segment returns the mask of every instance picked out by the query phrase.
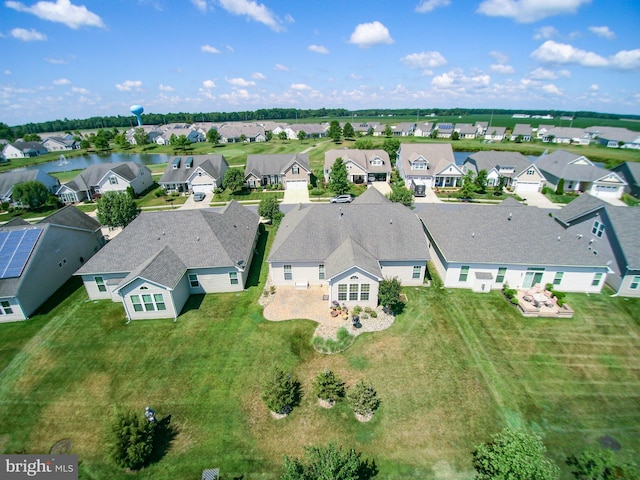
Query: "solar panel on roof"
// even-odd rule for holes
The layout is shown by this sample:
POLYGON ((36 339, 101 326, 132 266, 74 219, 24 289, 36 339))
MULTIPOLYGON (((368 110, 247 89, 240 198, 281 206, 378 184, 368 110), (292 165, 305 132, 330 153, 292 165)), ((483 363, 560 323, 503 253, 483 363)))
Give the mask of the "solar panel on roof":
POLYGON ((33 228, 29 229, 4 231, 0 232, 0 279, 15 278, 21 275, 42 231, 42 228, 33 228))

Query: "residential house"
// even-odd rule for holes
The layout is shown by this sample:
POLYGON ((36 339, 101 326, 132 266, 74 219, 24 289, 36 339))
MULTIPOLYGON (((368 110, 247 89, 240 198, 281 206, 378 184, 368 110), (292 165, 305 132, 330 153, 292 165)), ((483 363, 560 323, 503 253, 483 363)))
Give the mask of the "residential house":
POLYGON ((156 143, 157 138, 162 135, 155 125, 144 125, 143 126, 139 126, 130 129, 125 132, 125 136, 128 143, 132 145, 138 145, 134 135, 138 129, 142 128, 146 135, 148 143, 156 143))
POLYGON ((555 126, 553 125, 549 125, 541 124, 535 129, 537 139, 542 140, 551 130, 555 128, 555 126))
POLYGON ((260 154, 248 155, 245 170, 245 183, 250 188, 259 188, 274 185, 281 185, 283 189, 306 189, 310 183, 311 170, 309 166, 309 158, 308 154, 299 153, 297 154, 268 154, 264 155, 260 154))
POLYGON ((429 258, 423 233, 418 220, 411 210, 399 203, 392 203, 375 188, 370 188, 350 204, 302 204, 287 213, 281 222, 268 258, 270 277, 273 285, 303 288, 320 285, 326 293, 327 307, 334 301, 350 306, 375 307, 378 303, 378 286, 383 279, 397 277, 405 286, 422 285, 429 258))
POLYGON ((640 297, 640 208, 611 205, 589 194, 584 194, 572 201, 554 215, 557 222, 566 229, 566 235, 575 240, 577 251, 605 263, 609 267, 605 282, 620 296, 640 297))
POLYGON ((542 141, 546 143, 548 142, 562 144, 566 144, 589 145, 591 138, 589 134, 583 129, 566 127, 554 127, 542 135, 542 141))
POLYGON ((625 162, 613 168, 612 171, 618 174, 628 185, 624 187, 625 192, 629 193, 637 198, 640 198, 640 163, 636 162, 625 162))
POLYGON ((430 137, 432 133, 434 128, 434 124, 431 122, 424 122, 426 123, 421 123, 417 124, 415 129, 413 133, 414 136, 419 137, 430 137))
POLYGON ((464 123, 459 123, 454 126, 454 131, 458 133, 460 139, 475 139, 477 135, 477 127, 470 124, 464 123))
POLYGON ((595 126, 585 129, 585 132, 591 135, 591 138, 596 140, 597 142, 610 148, 629 148, 640 149, 640 132, 632 131, 625 128, 611 127, 601 127, 595 126))
POLYGON ((57 136, 51 136, 53 137, 48 137, 43 140, 42 144, 48 152, 65 151, 75 150, 80 148, 80 141, 75 140, 73 136, 67 136, 63 137, 57 136))
POLYGON ((415 123, 403 122, 392 126, 392 130, 393 136, 400 137, 404 137, 413 135, 416 125, 415 123))
POLYGON ((527 124, 516 124, 512 132, 510 137, 510 141, 518 141, 518 139, 523 142, 530 142, 532 137, 532 129, 531 125, 527 124))
POLYGON ((437 138, 450 138, 454 131, 454 125, 451 123, 438 123, 436 128, 437 132, 437 138))
POLYGON ((532 192, 540 192, 544 186, 545 182, 545 178, 535 164, 525 156, 518 152, 486 151, 482 151, 471 154, 466 160, 463 165, 466 171, 470 171, 477 175, 479 171, 484 170, 487 172, 487 186, 492 187, 498 185, 501 177, 503 178, 503 187, 512 189, 517 194, 532 192))
POLYGON ((0 227, 0 271, 0 322, 9 322, 27 319, 72 276, 74 272, 95 254, 105 244, 99 223, 73 206, 67 206, 35 224, 30 224, 20 219, 12 221, 0 227))
POLYGON ((564 192, 586 192, 596 196, 615 198, 620 198, 627 184, 617 173, 607 170, 592 163, 587 157, 564 150, 558 149, 551 153, 542 155, 535 163, 546 179, 547 183, 551 188, 556 189, 560 179, 564 179, 564 192))
POLYGON ((206 136, 200 131, 189 126, 177 124, 169 127, 165 127, 161 133, 156 137, 155 142, 160 145, 170 145, 172 136, 179 137, 184 135, 190 143, 197 143, 206 141, 206 136))
POLYGON ((423 224, 428 242, 429 253, 435 268, 446 288, 464 288, 479 292, 487 292, 493 289, 500 289, 505 285, 517 289, 527 289, 537 284, 553 283, 555 290, 566 291, 596 293, 601 291, 609 270, 606 259, 582 248, 588 241, 567 232, 546 210, 524 206, 510 198, 495 206, 464 204, 426 204, 418 215, 423 224))
POLYGON ((341 157, 346 167, 349 181, 353 183, 366 183, 376 181, 381 181, 390 182, 391 176, 392 168, 388 153, 383 150, 338 149, 332 149, 325 152, 324 171, 324 178, 328 183, 331 170, 335 161, 341 157))
POLYGON ((484 141, 496 142, 500 142, 505 139, 506 127, 501 127, 491 126, 488 127, 484 136, 484 141))
POLYGON ((153 185, 153 179, 149 168, 135 162, 130 161, 126 162, 103 163, 90 165, 72 180, 62 185, 57 189, 56 194, 61 202, 67 204, 76 203, 91 199, 110 191, 125 192, 130 186, 136 194, 140 194, 153 185))
POLYGON ((258 236, 259 216, 234 200, 218 212, 203 209, 143 212, 106 245, 101 251, 75 273, 82 278, 90 300, 108 299, 122 303, 127 319, 177 318, 190 295, 195 294, 242 291, 245 287, 254 254, 258 236))
POLYGON ((266 137, 264 128, 258 125, 234 124, 225 124, 217 129, 220 136, 220 143, 238 143, 244 141, 244 143, 249 143, 262 142, 266 141, 266 137))
POLYGON ((7 144, 3 147, 2 153, 3 157, 8 160, 13 159, 34 157, 48 153, 47 149, 39 142, 29 142, 15 141, 15 142, 7 144))
POLYGON ((201 192, 206 193, 214 191, 217 188, 221 188, 225 173, 229 167, 227 162, 223 155, 216 154, 214 155, 199 155, 178 157, 172 157, 164 173, 158 182, 161 187, 169 192, 187 192, 192 193, 201 192))
POLYGON ((488 127, 488 122, 482 121, 476 121, 475 124, 477 132, 477 137, 483 137, 486 133, 486 131, 488 127))
POLYGON ((424 183, 427 188, 457 187, 461 186, 464 173, 461 167, 456 165, 451 144, 440 144, 436 143, 424 144, 401 143, 396 162, 399 175, 409 186, 412 181, 417 180, 424 183))
POLYGON ((305 139, 306 138, 321 138, 326 137, 327 132, 329 125, 325 123, 321 124, 294 124, 287 126, 284 130, 287 134, 287 138, 290 140, 297 140, 300 131, 304 131, 306 135, 305 139))
POLYGON ((368 135, 371 129, 371 135, 375 132, 376 128, 379 128, 380 124, 379 122, 362 122, 360 123, 356 122, 352 124, 355 132, 364 135, 368 135))
POLYGON ((38 181, 45 185, 51 194, 55 194, 60 185, 59 180, 56 178, 38 169, 28 169, 30 170, 11 171, 0 173, 0 202, 13 202, 12 196, 14 186, 17 184, 29 181, 38 181))

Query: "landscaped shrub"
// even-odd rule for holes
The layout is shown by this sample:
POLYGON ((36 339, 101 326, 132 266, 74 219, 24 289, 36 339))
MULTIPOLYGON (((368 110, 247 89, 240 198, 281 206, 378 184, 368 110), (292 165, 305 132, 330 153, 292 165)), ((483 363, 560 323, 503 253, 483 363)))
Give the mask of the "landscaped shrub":
POLYGON ((336 331, 337 340, 315 336, 312 341, 312 343, 315 349, 320 352, 329 354, 342 352, 353 343, 355 337, 349 333, 345 327, 341 327, 336 331))
POLYGON ((373 310, 368 314, 372 317, 370 318, 377 318, 377 312, 373 310))
POLYGON ((277 414, 285 415, 289 414, 298 401, 300 394, 300 389, 299 382, 289 373, 284 371, 278 367, 274 367, 268 372, 263 384, 262 399, 269 410, 277 414))
POLYGON ((361 380, 349 389, 347 393, 347 399, 357 418, 362 421, 368 421, 373 415, 380 405, 380 401, 374 388, 370 385, 361 380))
POLYGON ((357 315, 361 313, 362 311, 362 307, 358 306, 355 306, 352 310, 352 314, 355 315, 357 315))
POLYGON ((330 370, 326 369, 315 377, 312 382, 312 391, 317 397, 332 406, 340 398, 344 397, 345 391, 344 382, 330 370))
POLYGON ((146 418, 137 415, 132 411, 128 411, 117 414, 116 418, 111 427, 111 434, 110 451, 111 457, 119 467, 135 470, 141 468, 148 460, 153 450, 156 422, 151 423, 146 418))

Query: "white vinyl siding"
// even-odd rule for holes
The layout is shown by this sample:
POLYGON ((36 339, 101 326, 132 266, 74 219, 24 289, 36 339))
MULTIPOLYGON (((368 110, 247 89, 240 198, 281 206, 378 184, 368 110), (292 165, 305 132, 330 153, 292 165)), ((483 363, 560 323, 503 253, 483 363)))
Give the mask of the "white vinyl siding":
POLYGON ((239 283, 238 280, 238 276, 237 272, 233 271, 231 271, 230 273, 229 271, 229 276, 230 284, 232 285, 236 285, 239 283))
POLYGON ((505 276, 507 272, 507 268, 505 267, 500 267, 499 269, 498 267, 498 272, 496 278, 496 283, 504 283, 505 276))
POLYGON ((10 315, 14 313, 10 303, 9 301, 0 301, 0 315, 10 315))
POLYGON ((292 266, 290 265, 285 265, 283 266, 284 276, 284 280, 292 280, 292 266))
POLYGON ((640 284, 640 275, 635 275, 637 276, 633 276, 629 288, 632 290, 636 290, 639 288, 640 284))
POLYGON ((593 280, 591 284, 591 286, 598 286, 600 283, 603 276, 603 274, 601 273, 596 273, 593 278, 593 280))
POLYGON ((166 310, 166 303, 165 305, 163 294, 145 294, 139 295, 131 295, 130 298, 131 303, 135 312, 150 311, 162 311, 166 310))
POLYGON ((564 272, 556 272, 553 282, 553 285, 556 286, 561 284, 563 278, 564 272))
POLYGON ((104 278, 99 276, 98 276, 94 278, 98 292, 106 292, 107 290, 107 288, 104 282, 104 278))

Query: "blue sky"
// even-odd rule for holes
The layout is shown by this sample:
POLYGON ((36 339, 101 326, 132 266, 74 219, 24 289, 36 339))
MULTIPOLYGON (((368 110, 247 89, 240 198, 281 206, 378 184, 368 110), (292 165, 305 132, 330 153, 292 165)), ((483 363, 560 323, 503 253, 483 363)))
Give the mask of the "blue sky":
POLYGON ((14 125, 48 120, 108 115, 129 115, 130 104, 142 104, 148 113, 256 110, 275 107, 314 108, 444 108, 448 107, 581 110, 640 115, 640 4, 635 0, 427 0, 372 1, 192 0, 2 0, 0 15, 0 122, 14 125))

